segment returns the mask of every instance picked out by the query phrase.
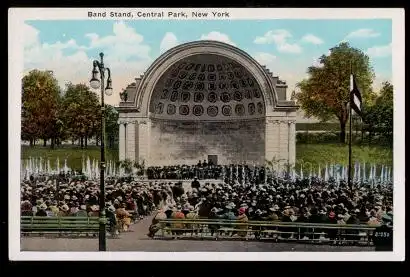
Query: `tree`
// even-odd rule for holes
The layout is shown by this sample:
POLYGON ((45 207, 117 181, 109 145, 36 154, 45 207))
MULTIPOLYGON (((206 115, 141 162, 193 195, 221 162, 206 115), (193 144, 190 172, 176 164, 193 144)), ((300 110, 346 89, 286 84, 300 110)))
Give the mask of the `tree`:
POLYGON ((369 132, 369 143, 375 134, 378 134, 390 144, 392 144, 393 134, 393 85, 388 82, 384 82, 379 94, 377 98, 373 102, 368 105, 364 107, 363 116, 363 121, 365 124, 364 132, 365 131, 369 132))
POLYGON ((30 141, 30 145, 33 146, 36 139, 42 138, 45 146, 48 139, 56 137, 56 132, 58 129, 58 111, 60 99, 60 89, 57 81, 50 71, 31 70, 29 74, 23 77, 22 82, 22 139, 26 139, 30 141))
POLYGON ((360 50, 352 47, 347 43, 343 42, 330 50, 330 56, 323 55, 319 58, 320 66, 310 66, 307 71, 309 78, 305 79, 298 83, 301 92, 296 95, 298 101, 307 116, 314 116, 324 121, 326 121, 334 117, 338 118, 340 125, 340 142, 344 143, 346 135, 346 125, 349 113, 348 107, 350 88, 350 65, 352 64, 358 86, 365 104, 371 102, 374 97, 371 86, 375 75, 371 66, 369 57, 360 50))
POLYGON ((66 92, 64 96, 62 107, 63 107, 63 114, 62 116, 64 124, 71 136, 80 140, 82 148, 87 146, 87 142, 88 138, 93 137, 96 133, 96 127, 101 117, 101 113, 100 106, 97 95, 93 92, 84 84, 68 84, 66 92))
POLYGON ((114 148, 118 143, 119 136, 118 117, 118 113, 113 106, 106 104, 105 107, 105 112, 106 110, 105 116, 106 124, 105 128, 106 134, 106 139, 109 148, 114 148))

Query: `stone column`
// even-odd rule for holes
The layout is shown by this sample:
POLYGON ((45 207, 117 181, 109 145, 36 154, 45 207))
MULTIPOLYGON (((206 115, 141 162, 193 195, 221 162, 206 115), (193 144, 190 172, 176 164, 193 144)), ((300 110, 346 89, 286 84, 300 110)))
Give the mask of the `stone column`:
POLYGON ((128 159, 134 161, 135 159, 135 122, 131 121, 132 122, 128 122, 126 130, 127 134, 126 132, 126 159, 128 159))
POLYGON ((145 161, 145 165, 148 167, 150 155, 149 157, 150 141, 150 121, 148 120, 142 119, 137 122, 138 126, 136 126, 138 130, 134 132, 138 132, 138 142, 136 145, 136 149, 134 153, 138 153, 138 161, 140 162, 145 161))
POLYGON ((123 122, 121 121, 118 122, 119 126, 119 160, 125 160, 126 156, 125 149, 126 142, 125 139, 125 126, 123 122))
POLYGON ((134 154, 134 160, 139 162, 139 122, 137 121, 135 121, 134 128, 134 139, 135 137, 134 146, 135 150, 134 154))
POLYGON ((288 121, 289 129, 289 134, 288 138, 289 142, 289 162, 291 165, 295 165, 296 159, 296 127, 295 129, 296 121, 294 120, 290 120, 288 121))
POLYGON ((278 141, 279 129, 278 120, 266 119, 265 128, 265 160, 267 160, 271 161, 273 158, 278 159, 279 149, 280 145, 279 144, 280 142, 278 141))

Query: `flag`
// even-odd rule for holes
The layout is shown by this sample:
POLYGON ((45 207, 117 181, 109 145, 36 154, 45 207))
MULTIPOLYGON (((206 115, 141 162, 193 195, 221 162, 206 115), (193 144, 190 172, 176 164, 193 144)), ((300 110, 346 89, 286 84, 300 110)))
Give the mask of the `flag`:
POLYGON ((357 115, 362 116, 362 99, 361 94, 357 86, 354 74, 351 74, 350 77, 350 103, 351 107, 357 115))

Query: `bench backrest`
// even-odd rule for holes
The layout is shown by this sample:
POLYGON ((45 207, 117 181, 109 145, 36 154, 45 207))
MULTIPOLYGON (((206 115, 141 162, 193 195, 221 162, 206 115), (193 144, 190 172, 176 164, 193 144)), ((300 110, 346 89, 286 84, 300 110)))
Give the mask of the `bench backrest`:
POLYGON ((159 220, 159 223, 172 223, 187 224, 210 225, 221 225, 226 224, 232 226, 242 226, 246 225, 250 227, 280 227, 303 228, 310 228, 333 229, 341 229, 364 230, 373 230, 379 226, 361 225, 344 224, 342 225, 337 224, 319 223, 303 223, 297 222, 263 221, 249 221, 245 223, 237 220, 209 219, 194 219, 190 220, 182 219, 166 219, 164 220, 159 220))
POLYGON ((59 217, 27 216, 21 216, 21 226, 44 225, 57 225, 61 226, 72 225, 98 225, 99 223, 99 217, 59 217))

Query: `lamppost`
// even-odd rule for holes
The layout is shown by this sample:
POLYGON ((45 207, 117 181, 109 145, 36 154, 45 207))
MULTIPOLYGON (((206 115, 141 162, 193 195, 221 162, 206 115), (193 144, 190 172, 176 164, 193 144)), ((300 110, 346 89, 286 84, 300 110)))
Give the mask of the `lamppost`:
POLYGON ((105 115, 104 92, 108 96, 112 95, 112 83, 110 69, 105 67, 104 66, 103 59, 104 53, 99 53, 100 61, 94 59, 93 64, 92 77, 90 81, 90 86, 94 89, 101 88, 101 145, 100 178, 100 185, 99 208, 100 212, 99 213, 99 251, 106 251, 106 228, 105 205, 105 186, 104 182, 105 162, 105 115), (107 85, 104 89, 105 71, 109 72, 108 73, 107 85), (100 81, 97 74, 101 75, 100 81))

